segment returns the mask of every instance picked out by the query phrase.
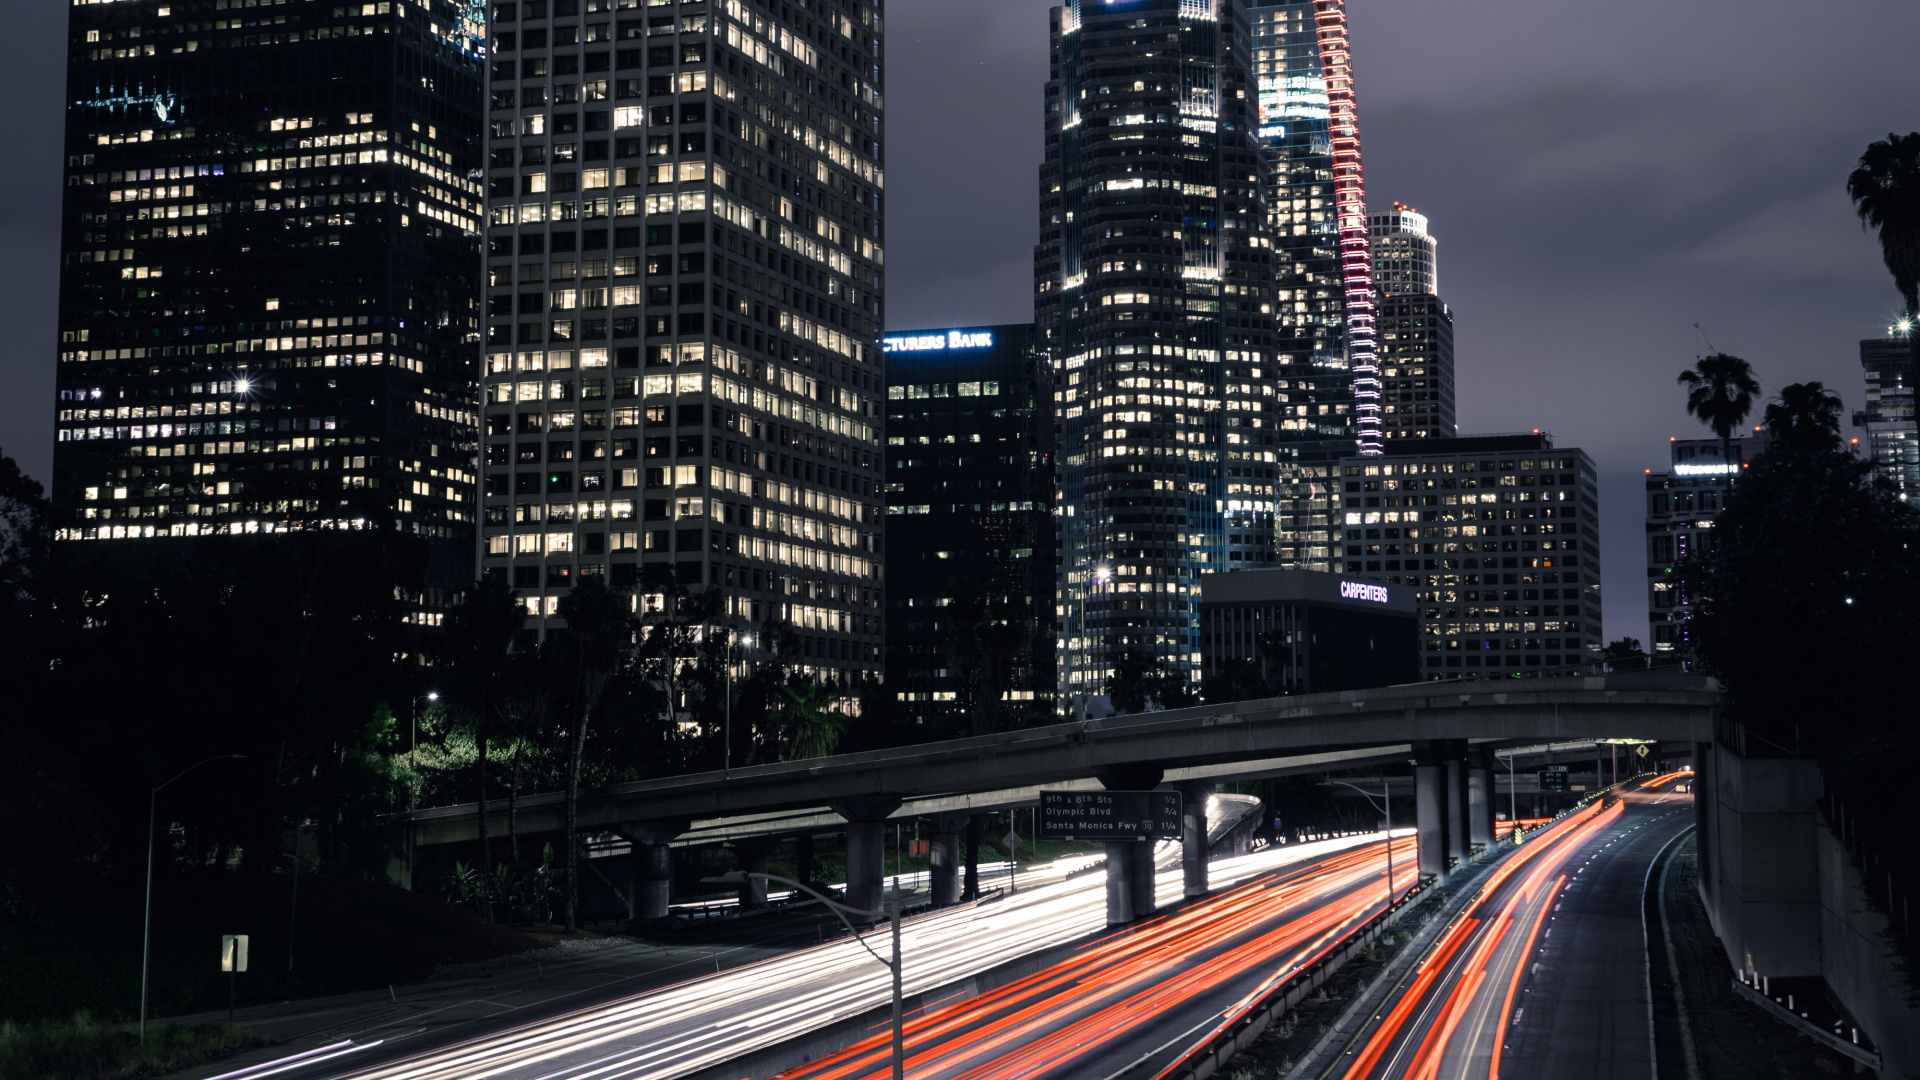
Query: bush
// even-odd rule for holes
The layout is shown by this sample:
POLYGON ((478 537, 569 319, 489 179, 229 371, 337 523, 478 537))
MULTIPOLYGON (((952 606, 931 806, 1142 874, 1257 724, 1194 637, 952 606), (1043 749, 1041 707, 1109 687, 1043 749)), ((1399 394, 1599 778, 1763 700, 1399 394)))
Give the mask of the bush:
POLYGON ((263 1038, 229 1023, 149 1027, 147 1046, 140 1046, 136 1030, 101 1025, 83 1011, 64 1023, 21 1025, 0 1021, 0 1080, 112 1080, 174 1071, 268 1042, 263 1038))

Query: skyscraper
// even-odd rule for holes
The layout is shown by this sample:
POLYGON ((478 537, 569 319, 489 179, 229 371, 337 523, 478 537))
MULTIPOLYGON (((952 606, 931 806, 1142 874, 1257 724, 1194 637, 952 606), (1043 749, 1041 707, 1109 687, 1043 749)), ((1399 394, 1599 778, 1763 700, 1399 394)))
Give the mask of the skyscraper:
POLYGON ((671 584, 722 591, 724 618, 741 627, 776 621, 796 630, 811 670, 846 680, 880 671, 881 399, 881 38, 875 5, 820 1, 769 10, 738 1, 637 6, 629 1, 528 0, 495 5, 487 173, 483 572, 509 576, 541 627, 575 580, 600 574, 658 596, 671 584))
POLYGON ((1893 482, 1903 500, 1920 501, 1920 425, 1916 424, 1913 358, 1909 339, 1891 334, 1884 338, 1862 340, 1858 346, 1866 384, 1865 409, 1854 416, 1854 425, 1866 429, 1869 456, 1877 475, 1893 482))
POLYGON ((1276 388, 1282 411, 1276 489, 1276 553, 1280 565, 1326 571, 1339 569, 1338 462, 1356 451, 1377 450, 1381 438, 1379 389, 1373 342, 1374 295, 1354 92, 1343 0, 1250 0, 1259 107, 1259 139, 1269 164, 1271 226, 1276 246, 1279 377, 1276 388))
POLYGON ((1768 440, 1763 428, 1756 427, 1751 434, 1733 438, 1728 446, 1717 439, 1670 439, 1670 465, 1666 472, 1646 472, 1647 514, 1645 522, 1650 635, 1645 650, 1655 659, 1691 658, 1693 602, 1680 569, 1688 559, 1707 554, 1712 547, 1714 518, 1725 509, 1736 477, 1765 450, 1768 440))
POLYGON ((970 734, 975 721, 993 720, 996 727, 1017 727, 1033 717, 1051 718, 1056 687, 1051 371, 1036 350, 1031 324, 905 331, 887 335, 888 419, 887 685, 904 721, 932 733, 970 734), (970 595, 976 604, 953 603, 970 595))
POLYGON ((478 341, 479 114, 480 12, 440 2, 278 7, 252 0, 163 0, 159 3, 82 3, 71 6, 56 447, 52 492, 59 540, 114 543, 396 523, 431 544, 430 584, 453 588, 472 580, 474 350, 478 341))
POLYGON ((1386 438, 1448 438, 1456 436, 1453 322, 1451 310, 1437 295, 1437 242, 1424 215, 1396 202, 1390 212, 1369 215, 1378 296, 1378 335, 1383 405, 1383 431, 1386 438))
POLYGON ((1241 0, 1076 0, 1051 12, 1051 68, 1045 96, 1046 152, 1040 175, 1040 241, 1035 250, 1036 315, 1040 346, 1054 366, 1059 438, 1060 619, 1070 635, 1061 644, 1062 697, 1101 692, 1118 654, 1135 651, 1198 679, 1197 589, 1200 572, 1271 563, 1278 410, 1273 321, 1273 248, 1268 226, 1263 158, 1254 131, 1257 92, 1250 76, 1249 25, 1241 0))

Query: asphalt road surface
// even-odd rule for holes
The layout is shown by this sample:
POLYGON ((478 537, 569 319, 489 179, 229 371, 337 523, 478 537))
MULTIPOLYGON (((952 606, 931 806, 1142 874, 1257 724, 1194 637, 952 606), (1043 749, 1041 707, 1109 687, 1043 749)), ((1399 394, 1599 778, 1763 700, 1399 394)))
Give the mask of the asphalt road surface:
POLYGON ((1660 851, 1693 821, 1691 796, 1674 794, 1671 787, 1691 774, 1671 774, 1624 789, 1619 798, 1593 803, 1532 838, 1500 865, 1356 1037, 1335 1073, 1348 1079, 1411 1078, 1418 1080, 1491 1080, 1501 1077, 1541 1080, 1635 1080, 1653 1077, 1653 1045, 1642 899, 1649 869, 1660 851))

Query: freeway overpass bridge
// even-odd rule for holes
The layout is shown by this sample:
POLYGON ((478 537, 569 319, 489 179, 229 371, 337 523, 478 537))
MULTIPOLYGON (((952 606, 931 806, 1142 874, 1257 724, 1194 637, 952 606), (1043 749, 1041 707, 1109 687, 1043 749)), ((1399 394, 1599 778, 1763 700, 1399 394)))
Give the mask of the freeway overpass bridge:
MULTIPOLYGON (((880 908, 884 826, 889 817, 933 817, 935 902, 954 896, 958 828, 967 813, 1033 802, 1040 786, 1139 789, 1171 784, 1186 794, 1185 862, 1189 895, 1206 892, 1204 801, 1214 782, 1414 759, 1421 872, 1444 873, 1449 860, 1493 839, 1489 747, 1570 739, 1625 739, 1684 744, 1712 742, 1722 693, 1710 676, 1626 672, 1602 676, 1431 683, 1239 702, 1060 724, 986 736, 621 784, 582 792, 577 825, 584 831, 613 831, 633 844, 635 915, 649 919, 667 914, 671 843, 691 830, 718 840, 799 831, 831 813, 847 834, 848 904, 872 910, 880 908)), ((1125 922, 1153 910, 1151 845, 1110 844, 1108 861, 1110 921, 1125 922)), ((407 817, 409 864, 438 848, 479 842, 479 807, 469 804, 418 810, 407 817)), ((549 793, 518 799, 520 834, 561 831, 564 795, 549 793)), ((498 801, 489 804, 489 834, 506 833, 506 807, 498 801)))

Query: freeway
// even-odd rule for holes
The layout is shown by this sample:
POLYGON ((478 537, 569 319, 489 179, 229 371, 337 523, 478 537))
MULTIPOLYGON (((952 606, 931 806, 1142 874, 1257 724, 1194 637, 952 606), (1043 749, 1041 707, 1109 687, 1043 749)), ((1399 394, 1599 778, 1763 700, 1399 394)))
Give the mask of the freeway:
MULTIPOLYGON (((1386 843, 1377 841, 1273 872, 1099 940, 1052 965, 987 993, 920 1013, 905 1025, 906 1075, 916 1080, 983 1080, 1152 1077, 1236 1009, 1320 958, 1387 904, 1386 843)), ((780 1080, 879 1080, 892 1074, 891 1031, 884 1029, 839 1053, 780 1074, 780 1080)), ((1398 868, 1396 895, 1412 888, 1413 837, 1393 840, 1398 868)))
MULTIPOLYGON (((891 986, 889 973, 852 939, 842 939, 347 1073, 354 1080, 671 1080, 790 1040, 887 1004, 891 986)), ((910 995, 934 990, 979 974, 1011 959, 1099 933, 1105 926, 1105 876, 1095 856, 1056 863, 1051 873, 1023 871, 1019 892, 990 902, 934 912, 902 923, 905 992, 910 995)), ((1228 884, 1289 867, 1308 865, 1379 841, 1377 834, 1282 846, 1209 864, 1213 880, 1228 884)), ((1156 893, 1160 904, 1178 901, 1182 888, 1177 844, 1164 844, 1156 893)), ((1401 874, 1411 880, 1411 854, 1400 852, 1401 874)), ((873 944, 885 951, 885 928, 873 944)), ((1395 842, 1409 851, 1412 840, 1395 842)))
POLYGON ((1657 777, 1624 787, 1618 797, 1596 801, 1537 834, 1501 864, 1413 967, 1327 1075, 1352 1080, 1405 1077, 1414 1080, 1495 1080, 1503 1076, 1567 1080, 1653 1077, 1651 1009, 1641 903, 1647 874, 1658 853, 1692 822, 1691 798, 1670 791, 1684 773, 1657 777))

